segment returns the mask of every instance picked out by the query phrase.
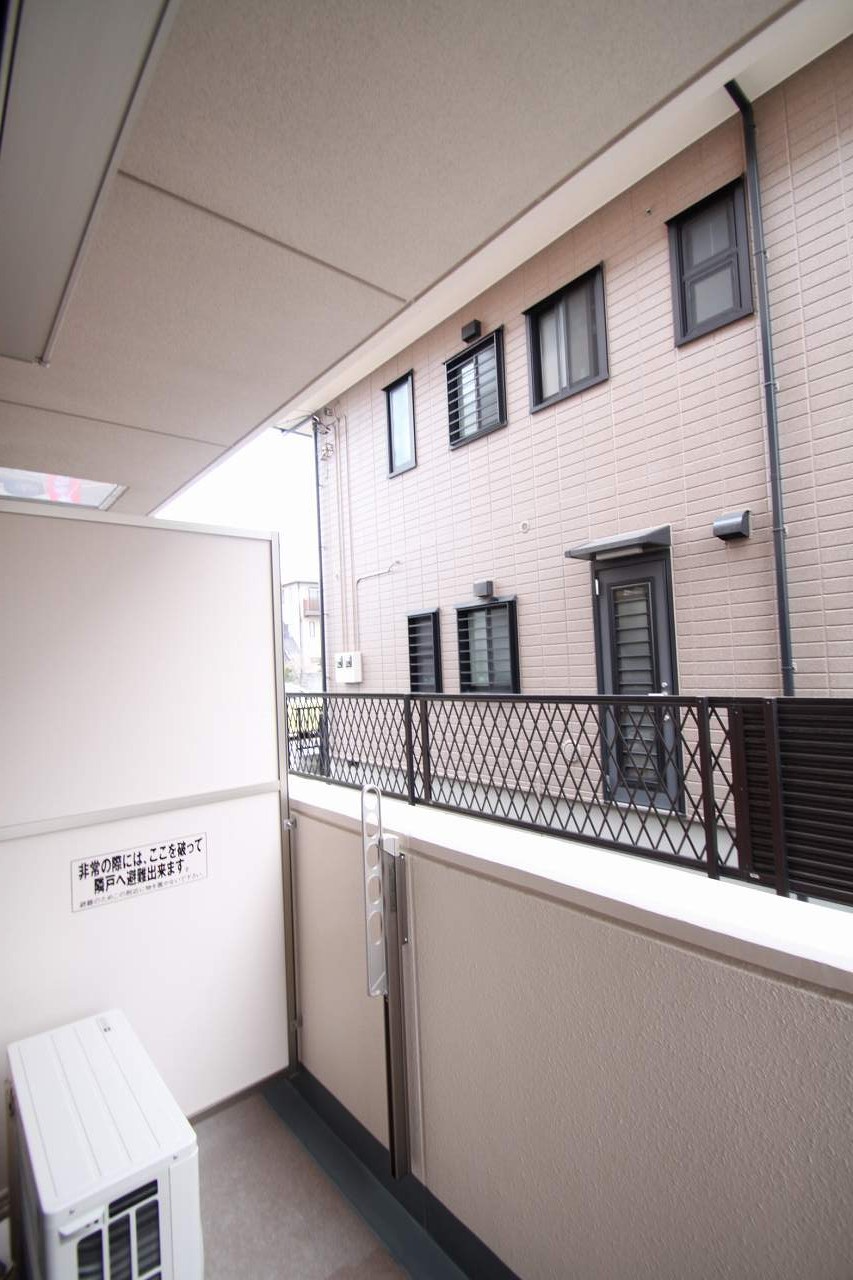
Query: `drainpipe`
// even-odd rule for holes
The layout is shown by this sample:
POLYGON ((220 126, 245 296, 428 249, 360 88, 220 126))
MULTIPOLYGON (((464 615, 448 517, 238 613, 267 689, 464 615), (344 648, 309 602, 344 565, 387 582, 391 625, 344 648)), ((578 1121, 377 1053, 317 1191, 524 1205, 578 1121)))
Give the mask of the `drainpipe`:
POLYGON ((773 527, 777 611, 783 694, 793 697, 795 690, 785 538, 785 531, 778 424, 777 390, 773 362, 773 352, 767 276, 767 252, 765 248, 753 106, 736 81, 732 80, 724 86, 741 114, 745 147, 747 188, 753 232, 758 296, 758 312, 760 325, 773 527))
POLYGON ((315 416, 313 423, 316 510, 317 514, 318 563, 320 624, 321 628, 320 640, 321 656, 321 688, 324 694, 327 690, 326 637, 324 598, 324 593, 322 537, 320 491, 319 440, 319 422, 315 416))

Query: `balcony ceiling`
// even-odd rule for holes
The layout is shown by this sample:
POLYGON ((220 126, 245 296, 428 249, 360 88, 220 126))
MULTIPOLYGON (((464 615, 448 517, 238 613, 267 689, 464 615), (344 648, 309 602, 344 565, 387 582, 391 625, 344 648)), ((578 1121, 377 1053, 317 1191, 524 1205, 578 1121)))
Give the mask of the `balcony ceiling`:
POLYGON ((47 368, 0 358, 0 465, 57 471, 126 484, 116 509, 146 513, 317 382, 326 371, 424 296, 600 152, 784 10, 778 0, 582 0, 356 0, 182 0, 117 162, 47 368))

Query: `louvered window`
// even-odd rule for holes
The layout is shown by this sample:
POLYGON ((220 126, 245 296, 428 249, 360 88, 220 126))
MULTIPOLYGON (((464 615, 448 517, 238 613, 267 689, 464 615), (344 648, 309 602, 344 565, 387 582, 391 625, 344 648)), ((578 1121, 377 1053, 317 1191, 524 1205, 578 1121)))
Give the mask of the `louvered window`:
POLYGON ((466 443, 471 439, 506 424, 503 349, 503 330, 499 329, 480 342, 448 361, 446 367, 450 443, 453 448, 466 443))
MULTIPOLYGON (((620 695, 649 695, 657 690, 650 584, 643 582, 612 588, 614 676, 615 690, 620 695)), ((635 785, 655 786, 660 776, 660 736, 656 730, 655 715, 646 704, 620 706, 618 712, 620 766, 624 780, 635 785)))
POLYGON ((612 595, 614 614, 616 686, 618 694, 647 694, 656 690, 650 594, 649 585, 644 583, 613 588, 612 595))
POLYGON ((410 687, 412 693, 425 693, 442 692, 442 677, 440 647, 439 612, 434 611, 408 616, 408 632, 410 687))
POLYGON ((670 247, 676 345, 680 345, 752 312, 753 308, 749 260, 747 224, 743 186, 739 181, 687 210, 669 223, 670 247))
POLYGON ((520 688, 515 600, 511 600, 457 610, 457 617, 460 675, 460 691, 465 692, 495 692, 518 693, 520 688))

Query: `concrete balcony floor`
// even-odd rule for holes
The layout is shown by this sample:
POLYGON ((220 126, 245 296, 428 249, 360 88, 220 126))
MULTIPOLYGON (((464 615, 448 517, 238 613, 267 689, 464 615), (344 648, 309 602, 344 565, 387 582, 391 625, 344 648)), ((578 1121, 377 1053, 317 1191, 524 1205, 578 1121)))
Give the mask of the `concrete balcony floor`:
POLYGON ((395 1280, 406 1275, 382 1243, 262 1096, 256 1092, 201 1119, 196 1125, 200 1155, 201 1204, 204 1236, 206 1280, 233 1280, 237 1277, 251 1277, 255 1280, 395 1280))

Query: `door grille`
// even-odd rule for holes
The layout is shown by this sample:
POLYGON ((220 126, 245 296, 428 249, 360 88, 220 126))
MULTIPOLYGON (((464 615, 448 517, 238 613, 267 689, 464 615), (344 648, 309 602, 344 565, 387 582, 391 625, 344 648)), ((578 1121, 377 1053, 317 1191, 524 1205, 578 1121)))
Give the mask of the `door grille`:
MULTIPOLYGON (((615 692, 620 695, 647 695, 656 690, 656 678, 650 583, 644 582, 611 588, 615 692)), ((617 746, 620 770, 626 783, 656 789, 663 772, 660 757, 661 736, 656 727, 654 712, 645 704, 629 705, 619 708, 617 746)))

